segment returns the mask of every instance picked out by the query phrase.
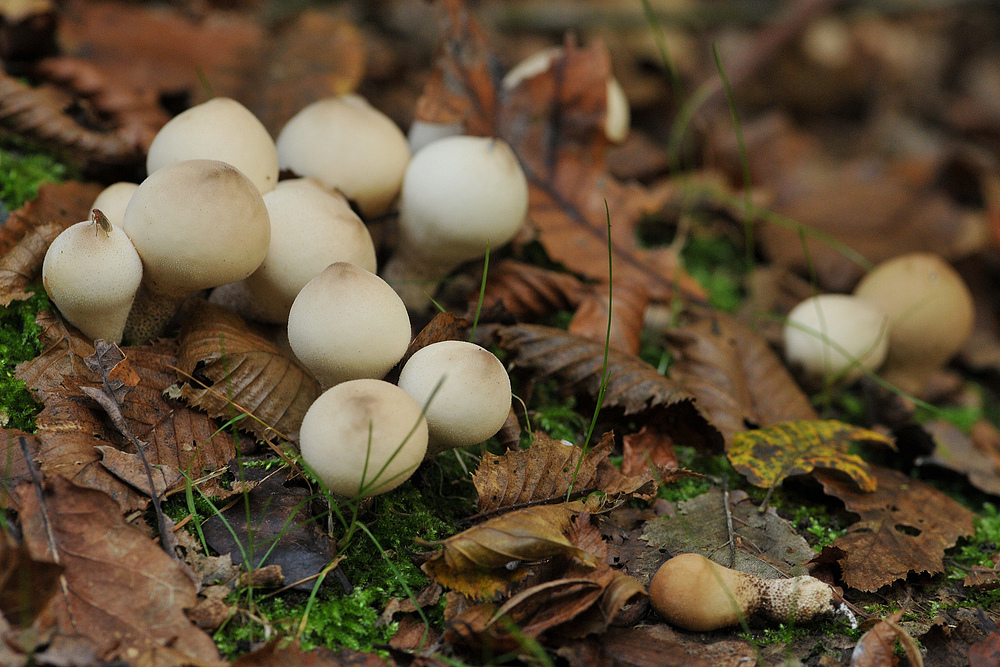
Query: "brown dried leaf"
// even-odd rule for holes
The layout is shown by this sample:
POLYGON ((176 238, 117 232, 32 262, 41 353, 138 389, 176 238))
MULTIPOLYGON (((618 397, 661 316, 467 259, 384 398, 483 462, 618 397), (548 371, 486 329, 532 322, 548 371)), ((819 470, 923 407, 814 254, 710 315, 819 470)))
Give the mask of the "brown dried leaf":
POLYGON ((0 306, 7 307, 12 301, 28 299, 33 293, 25 288, 39 281, 41 264, 49 246, 62 230, 58 224, 45 224, 29 230, 13 248, 0 259, 0 306))
POLYGON ((658 624, 631 628, 611 628, 601 636, 568 643, 560 647, 556 652, 572 667, 591 667, 597 665, 604 667, 738 667, 756 663, 757 649, 742 641, 728 640, 705 644, 697 639, 683 635, 666 624, 658 624))
POLYGON ((17 365, 14 376, 24 381, 28 388, 38 392, 44 400, 50 392, 58 390, 65 379, 74 379, 80 382, 97 384, 100 380, 99 376, 86 366, 84 359, 94 352, 94 343, 51 311, 40 311, 36 317, 35 323, 42 328, 38 336, 43 351, 35 358, 17 365))
POLYGON ((852 653, 850 667, 880 667, 896 663, 895 646, 897 639, 903 647, 909 660, 909 665, 919 666, 923 665, 922 653, 913 637, 903 628, 899 625, 905 613, 901 610, 880 621, 863 635, 852 653))
POLYGON ((278 637, 252 652, 241 657, 232 663, 232 667, 385 667, 386 663, 385 659, 378 655, 345 648, 335 651, 325 647, 321 647, 308 651, 303 651, 296 641, 286 645, 284 637, 278 637))
POLYGON ((583 299, 568 326, 568 332, 602 343, 608 340, 610 348, 637 356, 640 349, 644 315, 649 299, 649 294, 643 284, 624 279, 615 281, 613 291, 606 283, 597 287, 594 293, 583 299), (608 329, 609 305, 611 318, 610 337, 608 329))
MULTIPOLYGON (((676 441, 712 449, 722 448, 722 437, 699 413, 693 397, 677 384, 634 356, 611 350, 608 356, 608 379, 603 402, 603 408, 621 408, 626 415, 642 413, 653 410, 661 411, 673 417, 668 435, 676 441)), ((509 327, 500 327, 497 331, 500 346, 510 353, 515 366, 530 369, 541 375, 556 377, 565 387, 578 388, 596 400, 600 388, 604 364, 604 345, 578 337, 559 329, 534 325, 520 325, 509 327)))
POLYGON ((119 506, 102 493, 77 487, 59 476, 44 482, 42 500, 33 486, 24 485, 18 489, 25 543, 34 559, 59 563, 65 570, 63 591, 52 600, 51 607, 59 635, 82 635, 94 643, 102 660, 128 659, 134 656, 133 652, 166 645, 196 660, 211 662, 220 660, 212 638, 190 624, 183 611, 197 602, 195 585, 181 567, 139 530, 129 525, 121 518, 119 506))
MULTIPOLYGON (((552 271, 506 258, 495 267, 490 266, 483 302, 483 309, 490 309, 502 302, 504 308, 519 321, 536 320, 559 310, 575 310, 591 289, 573 274, 552 271)), ((470 295, 470 306, 474 307, 479 297, 479 290, 470 295)))
POLYGON ((524 575, 523 571, 509 570, 504 566, 513 561, 522 560, 534 561, 560 554, 580 557, 587 562, 593 562, 593 558, 570 543, 565 536, 573 516, 585 508, 580 502, 524 508, 490 520, 438 543, 430 543, 443 547, 421 567, 437 583, 473 598, 490 599, 524 575))
POLYGON ((432 319, 414 338, 409 345, 399 364, 400 367, 406 364, 410 357, 422 348, 437 342, 449 340, 468 340, 469 335, 470 323, 465 319, 448 312, 439 312, 432 319))
POLYGON ((933 574, 944 571, 943 560, 945 550, 955 544, 959 538, 973 534, 973 513, 922 481, 912 479, 896 471, 872 466, 877 482, 877 490, 871 494, 858 491, 853 483, 829 472, 818 471, 813 474, 822 484, 826 493, 842 500, 847 510, 860 515, 860 520, 847 529, 847 534, 835 540, 832 546, 844 550, 844 556, 840 560, 844 580, 850 587, 865 591, 873 591, 898 579, 905 578, 909 572, 933 574))
POLYGON ((676 469, 678 462, 674 446, 673 440, 656 428, 651 428, 649 424, 645 424, 637 433, 623 435, 623 458, 621 468, 623 474, 629 476, 641 474, 648 469, 650 464, 657 469, 676 469))
POLYGON ((485 451, 473 479, 478 495, 478 510, 484 514, 503 509, 565 497, 571 487, 575 495, 600 490, 612 497, 635 493, 641 496, 655 492, 655 483, 648 473, 640 477, 625 477, 607 458, 611 452, 614 442, 613 433, 606 433, 598 444, 585 454, 582 449, 556 441, 540 431, 529 449, 508 452, 500 457, 485 451))
MULTIPOLYGON (((934 420, 920 425, 934 441, 934 450, 930 456, 918 459, 920 465, 940 466, 966 476, 971 484, 979 490, 995 495, 1000 494, 1000 472, 996 461, 978 447, 972 439, 951 423, 940 420, 934 420)), ((980 427, 979 434, 983 433, 984 429, 980 427)), ((985 429, 993 430, 988 424, 985 429)))
POLYGON ((63 571, 62 567, 53 563, 34 559, 24 545, 18 543, 5 529, 0 531, 0 611, 6 621, 16 628, 28 628, 59 589, 59 579, 63 571))
POLYGON ((298 439, 298 430, 305 412, 320 393, 319 384, 302 366, 270 341, 253 332, 241 318, 226 309, 200 301, 188 314, 178 338, 179 349, 177 366, 182 374, 189 378, 194 377, 202 386, 195 384, 190 380, 182 386, 181 395, 191 404, 207 411, 213 417, 229 418, 234 410, 248 416, 237 423, 238 427, 264 438, 272 436, 275 432, 294 441, 298 439))

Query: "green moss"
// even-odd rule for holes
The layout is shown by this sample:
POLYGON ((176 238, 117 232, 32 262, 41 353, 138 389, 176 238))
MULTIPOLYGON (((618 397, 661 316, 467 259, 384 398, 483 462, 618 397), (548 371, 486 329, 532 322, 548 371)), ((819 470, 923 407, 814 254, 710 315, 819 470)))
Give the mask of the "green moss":
POLYGON ((745 272, 745 259, 728 239, 705 236, 692 236, 685 245, 682 254, 686 270, 708 291, 710 304, 719 309, 729 312, 736 311, 743 299, 742 277, 745 272))
POLYGON ((14 376, 16 364, 35 358, 42 350, 38 339, 41 329, 34 321, 38 312, 52 307, 45 293, 40 291, 26 300, 12 302, 7 308, 0 308, 0 426, 31 431, 35 429, 34 418, 40 407, 22 381, 14 376))
POLYGON ((43 154, 23 154, 0 147, 0 199, 7 210, 11 211, 20 207, 25 203, 36 196, 39 185, 45 182, 60 182, 69 176, 68 168, 51 156, 43 154))
POLYGON ((967 573, 966 568, 978 566, 993 567, 990 556, 1000 550, 1000 512, 993 503, 984 503, 979 515, 974 520, 975 532, 973 536, 965 541, 951 552, 951 561, 957 566, 949 569, 948 577, 952 579, 963 579, 967 573))

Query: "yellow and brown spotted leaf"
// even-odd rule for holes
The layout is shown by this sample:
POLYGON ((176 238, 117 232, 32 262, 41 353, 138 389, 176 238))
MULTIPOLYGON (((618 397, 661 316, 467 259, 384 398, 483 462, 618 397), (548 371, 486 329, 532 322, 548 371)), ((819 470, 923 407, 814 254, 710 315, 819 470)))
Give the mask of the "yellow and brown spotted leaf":
POLYGON ((876 480, 871 476, 869 466, 861 458, 848 452, 850 446, 857 441, 874 441, 892 446, 892 441, 879 433, 833 420, 783 422, 770 427, 736 433, 734 443, 727 453, 730 463, 754 485, 763 488, 773 488, 790 476, 808 474, 816 468, 835 469, 851 477, 863 491, 870 492, 876 490, 876 480))
POLYGON ((239 421, 238 426, 261 437, 273 436, 275 432, 297 441, 299 427, 306 411, 319 394, 319 386, 315 379, 291 357, 267 339, 252 331, 242 319, 226 309, 201 301, 191 310, 180 331, 177 366, 189 382, 182 386, 181 395, 189 404, 207 411, 213 417, 230 418, 233 409, 249 416, 239 421), (194 376, 198 382, 189 379, 194 376))
POLYGON ((524 560, 533 561, 560 555, 576 556, 587 562, 593 562, 593 557, 571 543, 566 536, 574 516, 585 509, 580 501, 557 505, 532 507, 514 511, 471 528, 432 546, 442 546, 441 550, 422 566, 425 573, 441 585, 477 599, 490 599, 524 576, 524 571, 506 569, 508 563, 524 560))
POLYGON ((567 445, 539 432, 529 449, 512 451, 500 456, 485 452, 473 480, 479 496, 478 507, 480 512, 485 513, 565 497, 571 486, 574 496, 600 490, 612 497, 635 493, 648 495, 655 492, 655 482, 648 472, 632 477, 625 476, 607 460, 614 443, 613 433, 607 432, 595 447, 585 453, 581 448, 567 445))

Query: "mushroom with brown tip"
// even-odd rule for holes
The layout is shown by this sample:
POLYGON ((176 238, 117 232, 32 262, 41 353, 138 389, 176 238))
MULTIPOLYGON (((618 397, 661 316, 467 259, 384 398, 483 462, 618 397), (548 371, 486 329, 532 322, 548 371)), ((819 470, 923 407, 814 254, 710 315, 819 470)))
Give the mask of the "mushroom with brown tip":
POLYGON ((428 457, 448 449, 478 444, 493 436, 504 424, 511 407, 511 386, 509 377, 502 363, 491 352, 471 342, 451 340, 431 344, 415 352, 403 366, 397 384, 420 404, 425 406, 429 434, 428 457))
POLYGON ((316 399, 304 416, 300 431, 300 449, 304 461, 331 492, 347 498, 367 497, 388 492, 407 480, 423 460, 427 444, 427 426, 420 407, 406 392, 387 382, 371 379, 359 379, 341 383, 327 390, 316 399))
POLYGON ((287 330, 289 343, 295 355, 316 377, 325 388, 354 379, 380 379, 398 363, 408 347, 411 332, 408 312, 396 293, 379 277, 350 263, 336 262, 306 284, 295 298, 289 313, 287 330))

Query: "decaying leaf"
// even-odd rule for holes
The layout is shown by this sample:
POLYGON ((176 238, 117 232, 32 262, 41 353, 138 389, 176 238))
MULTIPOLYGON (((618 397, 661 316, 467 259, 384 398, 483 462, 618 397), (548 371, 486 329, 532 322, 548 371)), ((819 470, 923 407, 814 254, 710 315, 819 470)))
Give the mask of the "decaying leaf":
POLYGON ((508 452, 502 456, 484 453, 473 479, 478 495, 478 508, 481 513, 490 513, 502 509, 522 506, 564 497, 571 488, 574 495, 586 494, 597 489, 614 498, 628 493, 646 497, 655 492, 655 482, 648 472, 643 476, 626 477, 607 460, 614 443, 613 433, 606 433, 598 444, 586 453, 580 448, 556 441, 540 431, 528 449, 508 452))
POLYGON ((278 637, 252 652, 242 656, 232 663, 233 667, 384 667, 386 660, 378 655, 345 648, 336 651, 322 646, 305 652, 297 642, 286 643, 284 637, 278 637))
MULTIPOLYGON (((723 437, 699 414, 692 397, 675 382, 663 376, 652 367, 633 356, 611 350, 608 357, 608 380, 602 407, 622 409, 626 415, 641 413, 651 410, 663 410, 672 416, 670 435, 675 441, 720 450, 723 437)), ((508 327, 500 327, 497 331, 501 347, 510 352, 515 366, 531 369, 543 375, 557 378, 566 387, 577 387, 595 400, 599 393, 604 365, 604 345, 578 337, 559 329, 535 325, 519 325, 508 327)))
POLYGON ((60 564, 64 569, 64 586, 50 604, 58 634, 68 636, 81 635, 92 643, 102 660, 130 659, 135 653, 154 647, 168 645, 195 660, 218 661, 218 652, 211 638, 191 624, 182 610, 195 604, 196 586, 181 567, 138 529, 125 522, 116 503, 101 492, 80 488, 58 476, 45 480, 41 497, 33 485, 22 485, 18 490, 25 544, 33 558, 60 564))
POLYGON ((59 589, 59 578, 64 569, 55 563, 37 560, 31 556, 25 545, 18 543, 8 531, 0 529, 0 611, 6 621, 16 628, 28 628, 59 589))
POLYGON ((434 343, 449 340, 468 340, 470 324, 466 319, 447 312, 439 312, 432 319, 412 340, 399 363, 400 367, 405 364, 411 356, 424 347, 434 343))
MULTIPOLYGON (((673 441, 657 428, 651 428, 649 424, 644 424, 638 432, 623 436, 622 452, 623 456, 621 468, 623 475, 632 476, 640 474, 651 466, 657 470, 662 482, 668 482, 664 477, 677 470, 678 463, 673 441)), ((693 476, 696 473, 687 473, 693 476)))
POLYGON ((835 540, 832 546, 845 552, 840 560, 844 580, 850 587, 864 591, 873 591, 898 579, 905 578, 909 572, 934 574, 943 571, 944 552, 956 543, 959 538, 973 534, 973 513, 931 486, 889 469, 872 466, 873 479, 877 482, 876 491, 869 493, 858 491, 852 484, 830 472, 818 471, 814 474, 823 486, 826 493, 842 500, 847 510, 860 515, 860 520, 847 528, 847 534, 835 540))
POLYGON ((649 301, 649 295, 644 284, 624 279, 615 280, 614 290, 609 291, 607 284, 600 285, 592 293, 583 299, 568 326, 570 332, 600 343, 607 341, 612 349, 634 355, 639 354, 645 312, 649 301), (610 334, 608 330, 609 310, 611 319, 610 334))
MULTIPOLYGON (((504 308, 521 322, 537 320, 559 310, 574 311, 583 298, 592 290, 573 274, 553 271, 505 258, 495 267, 491 264, 487 278, 486 290, 483 299, 483 309, 491 309, 502 302, 504 308)), ((474 307, 480 295, 478 290, 470 296, 470 306, 474 307)))
POLYGON ((42 348, 41 353, 33 359, 16 365, 15 376, 25 382, 28 388, 39 393, 41 398, 46 398, 48 393, 59 388, 64 380, 71 378, 81 382, 99 383, 100 377, 86 366, 84 359, 94 352, 94 343, 51 311, 43 310, 38 313, 35 320, 36 324, 42 328, 38 338, 42 348))
POLYGON ((557 653, 566 660, 571 667, 588 667, 599 665, 609 667, 740 667, 755 663, 758 649, 743 641, 727 640, 705 644, 664 624, 658 624, 629 628, 612 628, 602 635, 568 643, 558 649, 557 653))
POLYGON ((966 475, 970 484, 983 491, 995 495, 1000 494, 1000 472, 997 461, 980 449, 972 439, 951 423, 941 420, 934 420, 921 425, 934 441, 934 451, 929 457, 921 457, 918 461, 919 465, 939 466, 966 475))
POLYGON ((746 477, 749 482, 761 488, 774 488, 790 476, 808 474, 816 468, 835 469, 851 477, 864 492, 874 491, 877 485, 870 474, 868 464, 861 458, 847 452, 852 443, 860 441, 871 441, 893 446, 892 440, 882 434, 834 420, 783 422, 770 427, 737 433, 727 455, 734 468, 746 477))
POLYGON ((895 645, 898 639, 905 652, 910 664, 914 667, 923 667, 923 662, 921 650, 914 638, 903 628, 899 624, 905 613, 901 610, 880 621, 863 635, 852 653, 850 667, 881 667, 896 662, 895 655, 895 645))
POLYGON ((421 567, 430 577, 442 585, 476 599, 489 599, 523 576, 523 571, 506 569, 509 563, 521 560, 538 560, 560 554, 576 556, 589 563, 593 561, 591 556, 571 544, 565 536, 574 515, 584 510, 583 503, 573 502, 556 505, 523 508, 487 521, 440 542, 428 544, 443 548, 421 567))
POLYGON ((270 341, 253 332, 241 318, 230 311, 206 302, 199 302, 188 315, 180 332, 177 366, 188 381, 181 385, 180 395, 191 404, 208 411, 211 416, 229 419, 238 414, 247 415, 236 423, 239 428, 265 438, 276 433, 295 441, 305 412, 319 394, 319 386, 315 379, 296 361, 270 341))

